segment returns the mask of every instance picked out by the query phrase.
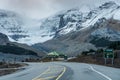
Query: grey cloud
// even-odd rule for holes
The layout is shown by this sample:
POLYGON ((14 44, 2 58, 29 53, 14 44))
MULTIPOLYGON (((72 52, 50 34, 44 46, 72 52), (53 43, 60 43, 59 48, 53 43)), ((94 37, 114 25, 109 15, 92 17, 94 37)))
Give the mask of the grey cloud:
MULTIPOLYGON (((51 15, 56 13, 57 12, 62 10, 71 8, 76 7, 81 7, 85 5, 87 5, 91 7, 96 6, 98 2, 110 1, 108 0, 0 0, 0 7, 1 9, 5 9, 15 11, 19 13, 23 14, 29 17, 36 18, 42 18, 47 17, 51 15)), ((120 1, 118 0, 117 0, 115 1, 120 1)))

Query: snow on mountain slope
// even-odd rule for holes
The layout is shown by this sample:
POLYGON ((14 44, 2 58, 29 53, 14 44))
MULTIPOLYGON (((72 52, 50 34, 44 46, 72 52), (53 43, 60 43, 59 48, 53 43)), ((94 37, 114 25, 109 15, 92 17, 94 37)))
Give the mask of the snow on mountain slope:
POLYGON ((0 10, 0 32, 7 35, 8 36, 10 41, 22 43, 26 43, 30 45, 31 44, 37 43, 39 42, 43 42, 47 40, 51 39, 51 36, 46 36, 48 33, 44 30, 41 30, 40 27, 40 23, 42 22, 35 20, 31 20, 26 18, 20 17, 22 16, 18 14, 10 11, 0 10), (42 32, 46 32, 47 33, 44 33, 42 32), (40 35, 41 34, 43 35, 40 35))
POLYGON ((24 31, 23 25, 24 27, 23 23, 24 24, 22 21, 21 17, 15 13, 9 11, 1 10, 0 11, 0 32, 5 34, 9 36, 9 38, 11 38, 17 41, 18 39, 23 37, 27 37, 29 35, 26 35, 27 31, 25 29, 24 31))
POLYGON ((22 38, 17 41, 21 43, 26 43, 30 45, 37 43, 41 43, 51 39, 54 38, 49 34, 50 33, 46 31, 48 30, 40 27, 41 23, 41 21, 31 21, 29 22, 27 23, 29 24, 25 24, 26 26, 25 30, 28 30, 27 34, 30 36, 23 38, 22 38))
MULTIPOLYGON (((110 17, 115 17, 114 15, 118 14, 120 10, 120 6, 115 3, 116 2, 110 1, 111 2, 107 2, 103 4, 97 8, 94 9, 88 12, 83 11, 82 13, 81 8, 76 8, 68 10, 58 14, 53 17, 50 17, 50 20, 49 18, 46 20, 45 21, 42 25, 42 27, 45 27, 43 28, 47 27, 48 28, 49 26, 49 30, 52 31, 53 28, 56 29, 57 32, 55 33, 58 35, 64 35, 74 31, 78 31, 88 28, 86 27, 94 26, 95 23, 99 21, 99 20, 103 18, 108 19, 112 18, 110 17), (51 23, 52 21, 52 25, 51 23), (47 24, 44 24, 45 23, 47 24)), ((88 11, 88 8, 87 9, 88 11)))
POLYGON ((101 6, 98 6, 100 7, 95 9, 95 10, 90 11, 90 12, 87 17, 88 19, 84 24, 83 22, 83 26, 89 27, 90 25, 94 25, 99 19, 103 18, 103 17, 107 19, 111 18, 115 13, 116 15, 116 11, 120 9, 120 8, 117 4, 113 2, 108 2, 110 3, 106 3, 101 6))

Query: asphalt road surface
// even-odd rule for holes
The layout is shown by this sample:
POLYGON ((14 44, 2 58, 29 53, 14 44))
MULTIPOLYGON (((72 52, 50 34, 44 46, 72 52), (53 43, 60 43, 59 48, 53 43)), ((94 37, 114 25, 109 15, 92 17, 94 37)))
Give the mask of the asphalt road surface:
POLYGON ((96 65, 91 64, 77 63, 60 62, 50 62, 46 63, 27 63, 30 65, 25 67, 25 70, 18 71, 14 73, 4 76, 2 76, 1 75, 0 80, 120 80, 120 69, 108 67, 96 65))

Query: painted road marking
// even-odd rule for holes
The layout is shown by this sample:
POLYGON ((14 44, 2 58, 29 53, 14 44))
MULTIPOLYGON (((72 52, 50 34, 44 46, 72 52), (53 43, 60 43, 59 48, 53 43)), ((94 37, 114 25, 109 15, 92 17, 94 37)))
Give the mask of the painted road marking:
POLYGON ((50 67, 48 67, 48 69, 41 74, 31 80, 36 80, 48 71, 50 70, 50 67))
POLYGON ((43 74, 48 74, 59 73, 61 71, 53 71, 49 72, 43 74))
POLYGON ((62 77, 66 70, 66 67, 60 66, 49 66, 47 70, 42 73, 38 76, 32 79, 33 80, 47 80, 52 79, 58 80, 62 77), (58 71, 58 69, 59 69, 59 70, 58 71), (56 78, 57 79, 55 79, 55 78, 56 78))
POLYGON ((64 69, 62 73, 55 79, 58 80, 62 77, 66 70, 66 67, 64 67, 64 69))
POLYGON ((91 66, 89 65, 91 69, 92 70, 97 73, 109 80, 113 80, 111 78, 104 74, 96 70, 91 66))
POLYGON ((51 76, 49 77, 41 78, 35 80, 47 80, 57 77, 55 76, 51 76))

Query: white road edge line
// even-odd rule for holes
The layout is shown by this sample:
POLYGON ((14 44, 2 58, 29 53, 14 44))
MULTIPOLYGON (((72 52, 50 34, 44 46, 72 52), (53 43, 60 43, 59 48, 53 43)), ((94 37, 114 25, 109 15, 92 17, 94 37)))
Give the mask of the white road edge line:
POLYGON ((109 80, 113 80, 111 78, 104 74, 96 70, 90 65, 89 65, 91 69, 92 70, 97 73, 109 80))
POLYGON ((66 70, 66 68, 65 66, 63 72, 54 80, 58 80, 62 77, 66 70))

